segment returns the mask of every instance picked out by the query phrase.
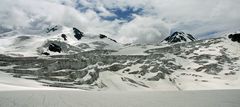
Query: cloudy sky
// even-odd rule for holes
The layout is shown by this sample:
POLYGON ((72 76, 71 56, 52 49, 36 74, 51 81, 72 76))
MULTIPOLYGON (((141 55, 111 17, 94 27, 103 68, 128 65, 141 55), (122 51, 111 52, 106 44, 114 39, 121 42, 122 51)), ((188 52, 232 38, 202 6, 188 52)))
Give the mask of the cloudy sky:
POLYGON ((76 27, 85 32, 96 34, 102 33, 106 34, 123 43, 151 43, 158 42, 175 31, 182 31, 193 34, 198 38, 208 38, 218 33, 228 31, 235 31, 240 29, 240 15, 238 11, 240 10, 240 0, 0 0, 0 33, 2 33, 12 29, 20 29, 41 30, 48 26, 57 24, 58 25, 62 25, 70 27, 76 27))

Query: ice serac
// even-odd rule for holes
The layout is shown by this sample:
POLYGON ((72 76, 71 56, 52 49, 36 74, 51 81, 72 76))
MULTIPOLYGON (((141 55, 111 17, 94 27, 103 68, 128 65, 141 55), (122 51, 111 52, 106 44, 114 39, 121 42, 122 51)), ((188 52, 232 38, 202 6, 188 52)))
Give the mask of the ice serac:
POLYGON ((163 42, 170 43, 187 42, 197 41, 195 40, 197 39, 193 37, 193 35, 182 32, 174 32, 173 34, 165 39, 164 40, 163 42))

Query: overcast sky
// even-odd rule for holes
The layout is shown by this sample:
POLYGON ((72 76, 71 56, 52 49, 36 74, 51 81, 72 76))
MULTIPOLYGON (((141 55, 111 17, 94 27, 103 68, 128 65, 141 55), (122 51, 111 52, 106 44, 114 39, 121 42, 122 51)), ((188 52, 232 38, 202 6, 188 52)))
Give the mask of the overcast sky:
POLYGON ((240 13, 239 15, 240 7, 240 0, 0 0, 0 32, 7 31, 4 29, 23 29, 40 30, 50 25, 62 25, 70 27, 76 27, 85 32, 96 34, 102 33, 106 34, 123 43, 128 43, 132 42, 137 43, 149 43, 158 42, 175 31, 182 31, 193 34, 198 38, 207 38, 217 33, 221 32, 239 30, 240 28, 240 13))

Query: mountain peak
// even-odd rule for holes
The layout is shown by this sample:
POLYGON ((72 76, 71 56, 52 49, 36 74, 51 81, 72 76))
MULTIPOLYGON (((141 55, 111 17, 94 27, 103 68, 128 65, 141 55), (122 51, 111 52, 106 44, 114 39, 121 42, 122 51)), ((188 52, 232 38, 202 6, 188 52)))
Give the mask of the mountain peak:
POLYGON ((174 32, 173 34, 165 39, 164 38, 164 42, 171 43, 186 42, 191 42, 196 40, 197 39, 193 37, 195 36, 193 36, 190 34, 189 34, 182 32, 174 32))

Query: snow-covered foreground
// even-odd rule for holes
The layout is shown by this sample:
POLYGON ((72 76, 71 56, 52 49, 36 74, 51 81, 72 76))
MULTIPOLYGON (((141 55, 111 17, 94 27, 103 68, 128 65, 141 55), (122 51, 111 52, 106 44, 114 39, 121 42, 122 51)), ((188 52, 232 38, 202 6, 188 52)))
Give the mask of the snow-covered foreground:
POLYGON ((145 90, 137 91, 84 91, 72 89, 61 88, 57 88, 42 86, 42 84, 32 80, 28 80, 20 78, 14 78, 9 74, 0 72, 0 107, 194 107, 239 107, 240 103, 240 90, 223 90, 201 91, 149 91, 145 90))
POLYGON ((118 92, 98 92, 76 91, 60 91, 46 90, 44 91, 14 91, 0 92, 0 107, 239 107, 240 103, 240 90, 204 91, 199 91, 163 92, 150 91, 118 92))
MULTIPOLYGON (((73 89, 59 88, 43 86, 43 84, 32 80, 30 80, 19 78, 15 78, 13 77, 9 74, 5 73, 1 71, 0 72, 0 92, 3 91, 11 91, 15 90, 13 91, 26 90, 71 90, 73 89)), ((1 106, 0 104, 0 107, 4 107, 6 106, 1 106)))

